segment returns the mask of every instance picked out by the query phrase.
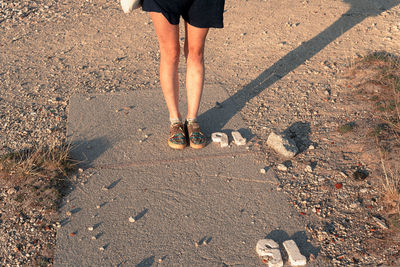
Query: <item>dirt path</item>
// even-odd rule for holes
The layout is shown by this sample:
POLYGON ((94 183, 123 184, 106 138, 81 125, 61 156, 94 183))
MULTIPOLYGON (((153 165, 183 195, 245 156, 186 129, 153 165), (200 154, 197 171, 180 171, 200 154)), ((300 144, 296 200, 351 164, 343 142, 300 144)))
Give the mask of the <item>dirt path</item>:
MULTIPOLYGON (((348 147, 347 138, 336 134, 337 127, 348 121, 366 119, 371 111, 366 107, 361 109, 345 97, 349 90, 342 78, 342 72, 360 56, 379 49, 400 55, 400 2, 392 0, 370 1, 353 0, 339 1, 308 1, 296 0, 291 2, 252 0, 236 0, 226 2, 225 29, 211 31, 208 39, 206 56, 207 68, 206 84, 221 84, 232 97, 225 104, 234 103, 254 133, 261 149, 267 154, 265 160, 271 156, 277 162, 283 162, 265 146, 265 142, 271 129, 296 133, 302 152, 291 162, 289 170, 280 174, 283 189, 290 195, 296 208, 310 218, 310 233, 321 250, 320 255, 325 256, 337 265, 383 263, 398 252, 398 248, 392 247, 388 254, 369 251, 359 244, 372 238, 369 231, 374 223, 370 214, 379 213, 379 205, 374 211, 363 212, 377 193, 373 189, 374 180, 380 179, 380 174, 373 171, 367 181, 355 184, 345 181, 339 172, 360 165, 371 171, 358 153, 348 147), (348 208, 360 195, 354 193, 366 188, 368 197, 362 192, 363 204, 354 209, 348 208), (348 185, 340 192, 331 189, 338 182, 348 185), (306 173, 303 168, 313 163, 313 173, 306 173), (311 143, 316 149, 308 149, 311 143)), ((14 3, 2 0, 0 6, 0 153, 27 148, 38 142, 59 143, 64 140, 68 100, 72 94, 140 90, 159 85, 157 43, 150 20, 145 13, 138 11, 127 16, 122 13, 116 1, 54 1, 14 3)), ((220 122, 229 120, 229 115, 220 122)))

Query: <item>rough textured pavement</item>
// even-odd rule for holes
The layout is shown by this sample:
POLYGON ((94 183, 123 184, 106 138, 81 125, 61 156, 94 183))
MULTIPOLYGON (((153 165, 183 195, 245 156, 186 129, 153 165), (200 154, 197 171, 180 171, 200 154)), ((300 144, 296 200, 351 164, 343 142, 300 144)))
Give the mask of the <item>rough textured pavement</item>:
MULTIPOLYGON (((256 155, 244 147, 221 148, 214 143, 201 150, 186 149, 179 151, 169 149, 166 142, 168 125, 165 104, 160 90, 147 90, 121 94, 92 95, 78 95, 71 98, 68 122, 68 135, 75 147, 74 156, 82 161, 83 173, 79 174, 85 183, 77 183, 66 199, 61 210, 62 227, 58 230, 55 266, 157 266, 161 264, 167 266, 262 266, 254 249, 258 239, 269 237, 281 243, 286 239, 293 238, 304 255, 317 254, 317 250, 308 243, 304 230, 304 222, 289 205, 284 195, 277 190, 276 177, 271 169, 265 174, 260 174, 261 163, 256 163, 256 155), (66 215, 67 210, 73 212, 70 217, 66 215), (129 217, 135 218, 136 222, 130 222, 129 217)), ((222 128, 226 132, 237 129, 250 140, 252 134, 247 130, 239 114, 232 114, 233 109, 228 106, 223 106, 199 117, 204 129, 208 134, 222 128), (226 114, 234 115, 228 123, 218 124, 226 114)), ((228 97, 222 88, 206 85, 201 112, 214 108, 216 101, 222 102, 228 97)))

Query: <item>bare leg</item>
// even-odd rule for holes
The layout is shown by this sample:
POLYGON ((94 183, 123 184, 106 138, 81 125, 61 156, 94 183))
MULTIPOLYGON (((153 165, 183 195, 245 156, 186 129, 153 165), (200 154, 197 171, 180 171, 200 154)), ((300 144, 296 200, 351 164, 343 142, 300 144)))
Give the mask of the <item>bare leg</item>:
POLYGON ((198 111, 202 94, 204 81, 204 49, 206 37, 209 29, 207 28, 198 28, 185 23, 186 36, 185 37, 185 45, 184 50, 187 63, 186 81, 188 104, 188 109, 187 118, 196 118, 198 111))
POLYGON ((180 51, 179 36, 179 26, 170 24, 166 18, 160 13, 154 12, 150 12, 158 39, 160 48, 161 59, 160 64, 160 80, 162 89, 169 113, 169 118, 181 118, 181 115, 179 111, 179 85, 178 68, 180 51))

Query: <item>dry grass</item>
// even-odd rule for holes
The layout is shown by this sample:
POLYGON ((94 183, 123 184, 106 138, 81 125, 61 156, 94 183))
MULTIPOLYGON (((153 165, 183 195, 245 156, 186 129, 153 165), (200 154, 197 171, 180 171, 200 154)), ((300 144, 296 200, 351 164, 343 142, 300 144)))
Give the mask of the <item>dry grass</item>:
POLYGON ((0 157, 0 181, 7 187, 13 187, 19 189, 14 199, 15 203, 20 204, 23 209, 40 206, 46 209, 56 210, 59 202, 63 194, 65 187, 68 183, 67 177, 69 172, 74 170, 75 162, 69 157, 70 145, 57 146, 45 146, 41 145, 32 149, 23 151, 6 154, 0 157))
POLYGON ((69 156, 70 146, 66 145, 60 147, 39 145, 38 147, 28 150, 10 153, 0 157, 0 174, 3 178, 8 179, 18 180, 22 181, 28 177, 33 176, 50 178, 52 176, 61 174, 66 175, 68 171, 72 170, 74 168, 74 164, 69 156))
POLYGON ((388 214, 395 214, 400 215, 400 173, 398 169, 391 168, 391 167, 387 168, 382 150, 378 144, 378 149, 380 156, 381 166, 384 174, 383 181, 384 194, 383 198, 384 202, 388 205, 388 214))
POLYGON ((400 60, 398 56, 385 52, 375 52, 367 55, 359 60, 352 68, 353 81, 355 82, 359 97, 373 104, 374 110, 374 117, 380 122, 374 128, 372 134, 375 138, 378 151, 379 151, 380 163, 383 174, 382 180, 383 190, 383 200, 388 207, 387 211, 389 215, 394 214, 400 218, 400 175, 398 167, 400 164, 399 152, 400 154, 400 60))

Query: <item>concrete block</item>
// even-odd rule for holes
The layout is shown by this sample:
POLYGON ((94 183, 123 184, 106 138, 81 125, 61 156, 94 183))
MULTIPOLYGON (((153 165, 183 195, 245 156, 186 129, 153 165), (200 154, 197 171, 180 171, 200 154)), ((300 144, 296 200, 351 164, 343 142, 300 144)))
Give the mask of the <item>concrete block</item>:
POLYGON ((246 139, 242 137, 242 135, 237 131, 233 131, 232 134, 232 136, 234 140, 235 144, 239 146, 247 144, 246 143, 246 139))
POLYGON ((221 147, 227 147, 229 144, 229 140, 227 134, 219 132, 214 132, 216 133, 212 133, 211 137, 213 142, 220 143, 221 145, 221 147))
POLYGON ((269 146, 279 154, 287 158, 291 158, 295 156, 298 152, 298 148, 293 140, 282 135, 271 132, 267 140, 267 145, 269 146))
POLYGON ((221 136, 224 134, 220 132, 214 132, 213 134, 212 132, 211 138, 213 142, 220 143, 221 141, 221 136))
POLYGON ((256 246, 256 250, 259 256, 264 258, 268 258, 267 262, 269 267, 281 267, 283 266, 283 262, 279 248, 279 245, 274 241, 270 239, 262 239, 258 241, 256 246))
POLYGON ((288 240, 282 243, 288 255, 289 263, 292 266, 302 266, 306 265, 307 261, 305 256, 304 256, 300 253, 299 249, 296 244, 295 241, 291 240, 288 240))

